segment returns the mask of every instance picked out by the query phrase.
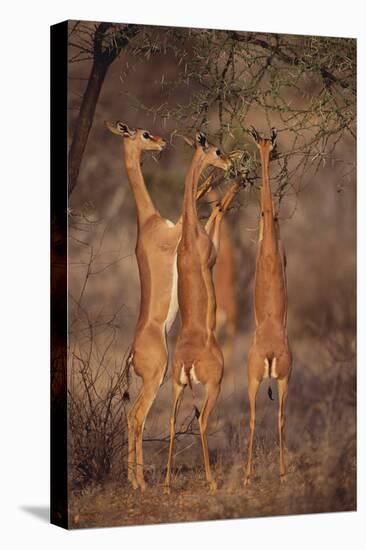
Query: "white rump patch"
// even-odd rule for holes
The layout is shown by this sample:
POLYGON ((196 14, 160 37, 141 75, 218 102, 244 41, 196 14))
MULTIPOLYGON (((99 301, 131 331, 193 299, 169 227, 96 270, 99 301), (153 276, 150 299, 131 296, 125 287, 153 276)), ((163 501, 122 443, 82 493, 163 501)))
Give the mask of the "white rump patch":
POLYGON ((180 378, 179 380, 182 385, 187 385, 188 383, 188 378, 185 371, 184 366, 182 366, 181 371, 180 378))
POLYGON ((196 373, 195 372, 195 368, 193 363, 191 370, 190 368, 190 375, 191 379, 195 384, 199 384, 200 382, 197 377, 196 373))
MULTIPOLYGON (((192 364, 192 366, 189 371, 189 376, 191 381, 195 384, 199 384, 200 382, 197 377, 195 370, 194 364, 192 364)), ((187 385, 189 382, 188 377, 184 368, 184 366, 182 366, 179 380, 182 385, 187 385)))
POLYGON ((271 377, 275 379, 279 378, 276 370, 276 358, 275 356, 272 362, 271 369, 271 377))
POLYGON ((278 374, 276 370, 276 357, 274 357, 271 363, 271 368, 270 365, 269 361, 266 357, 264 360, 264 366, 265 366, 263 378, 271 378, 276 379, 278 378, 278 374))

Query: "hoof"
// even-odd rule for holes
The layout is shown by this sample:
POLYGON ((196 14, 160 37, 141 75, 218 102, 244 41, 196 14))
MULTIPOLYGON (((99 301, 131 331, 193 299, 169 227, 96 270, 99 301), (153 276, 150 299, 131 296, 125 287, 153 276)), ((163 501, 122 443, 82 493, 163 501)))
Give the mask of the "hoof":
POLYGON ((215 481, 211 481, 209 484, 209 489, 210 493, 212 493, 216 492, 217 488, 217 483, 215 481))
POLYGON ((171 494, 170 493, 170 486, 167 484, 164 485, 163 493, 167 495, 171 494))
POLYGON ((246 478, 245 476, 244 482, 244 486, 247 486, 251 484, 251 480, 249 476, 247 476, 246 478))
POLYGON ((129 479, 129 481, 131 485, 134 490, 137 490, 139 486, 135 478, 131 478, 133 479, 129 479))
POLYGON ((139 481, 138 485, 140 488, 143 493, 146 490, 147 486, 145 481, 143 480, 141 481, 139 481))
POLYGON ((286 482, 286 477, 285 473, 281 474, 280 475, 280 482, 281 484, 286 482))

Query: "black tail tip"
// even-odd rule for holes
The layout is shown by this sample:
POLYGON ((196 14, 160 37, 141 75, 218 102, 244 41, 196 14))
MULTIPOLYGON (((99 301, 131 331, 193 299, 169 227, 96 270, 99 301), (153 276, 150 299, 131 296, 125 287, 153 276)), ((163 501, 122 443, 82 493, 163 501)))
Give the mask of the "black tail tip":
POLYGON ((273 396, 272 389, 270 386, 268 389, 268 396, 270 400, 274 401, 273 396))
POLYGON ((200 416, 200 412, 197 406, 195 406, 195 417, 198 419, 200 416))
POLYGON ((123 394, 122 399, 124 400, 122 401, 126 401, 129 402, 130 400, 130 395, 128 390, 126 390, 123 394))

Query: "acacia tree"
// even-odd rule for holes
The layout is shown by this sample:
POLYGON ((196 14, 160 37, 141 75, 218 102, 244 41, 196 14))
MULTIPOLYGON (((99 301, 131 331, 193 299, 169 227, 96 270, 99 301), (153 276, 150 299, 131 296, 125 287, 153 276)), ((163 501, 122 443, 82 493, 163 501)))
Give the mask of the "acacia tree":
POLYGON ((137 97, 130 97, 138 109, 145 109, 165 123, 173 124, 172 137, 176 131, 190 133, 197 127, 206 129, 229 150, 237 148, 236 169, 246 173, 252 183, 256 181, 258 164, 254 154, 248 154, 247 128, 255 117, 261 116, 268 130, 274 125, 286 138, 286 151, 279 150, 273 157, 276 162, 273 172, 274 190, 280 201, 287 194, 296 196, 316 172, 329 163, 338 164, 338 191, 353 180, 355 159, 344 153, 344 149, 353 149, 356 136, 356 41, 351 39, 208 30, 204 29, 151 29, 144 35, 145 47, 148 40, 151 52, 164 54, 168 51, 175 56, 179 70, 174 79, 162 78, 161 91, 161 104, 157 107, 144 106, 137 97), (183 95, 187 101, 177 104, 174 99, 178 94, 183 95))
POLYGON ((173 79, 163 76, 161 80, 161 104, 152 106, 144 105, 137 97, 127 96, 137 109, 148 111, 171 129, 172 138, 177 131, 190 133, 198 127, 205 129, 229 149, 240 149, 241 154, 236 155, 234 164, 237 170, 246 173, 252 182, 256 180, 257 161, 246 150, 245 131, 256 112, 260 113, 268 126, 277 125, 279 133, 286 133, 291 145, 276 155, 276 168, 274 172, 275 189, 280 201, 285 194, 297 194, 308 180, 303 177, 306 173, 313 175, 329 161, 343 166, 337 183, 340 190, 352 179, 356 164, 343 155, 338 144, 342 141, 356 138, 355 122, 356 110, 356 41, 352 39, 193 29, 128 25, 104 23, 92 27, 89 23, 75 22, 70 30, 71 62, 93 60, 92 68, 84 94, 75 128, 69 155, 69 193, 74 189, 100 91, 109 66, 124 48, 136 61, 149 60, 151 56, 172 56, 178 70, 173 79), (177 103, 176 97, 183 97, 184 101, 177 103))

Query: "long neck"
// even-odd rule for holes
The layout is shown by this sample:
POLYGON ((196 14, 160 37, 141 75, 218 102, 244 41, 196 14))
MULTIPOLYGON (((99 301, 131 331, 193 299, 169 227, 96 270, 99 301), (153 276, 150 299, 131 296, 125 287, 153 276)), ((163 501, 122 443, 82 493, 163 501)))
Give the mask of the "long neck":
MULTIPOLYGON (((231 203, 240 190, 240 183, 236 180, 230 187, 225 194, 223 198, 213 209, 210 216, 207 221, 205 226, 206 230, 211 237, 215 247, 217 254, 219 250, 220 238, 220 229, 223 222, 223 218, 231 203)), ((212 189, 211 194, 214 198, 214 200, 218 201, 218 196, 214 189, 213 191, 212 189)))
POLYGON ((138 220, 139 224, 152 215, 157 213, 145 184, 144 178, 140 168, 141 151, 137 151, 126 143, 124 139, 124 158, 127 175, 135 198, 138 220))
POLYGON ((262 168, 262 177, 261 200, 261 211, 263 218, 262 230, 263 240, 263 248, 268 252, 277 252, 277 246, 276 229, 275 225, 271 192, 269 174, 269 151, 260 149, 262 168))
POLYGON ((183 204, 183 225, 186 229, 190 227, 194 227, 197 223, 197 216, 196 197, 198 182, 204 166, 204 158, 201 151, 198 149, 195 153, 185 179, 185 190, 183 204))
MULTIPOLYGON (((212 174, 208 176, 208 177, 199 188, 197 187, 195 198, 196 203, 209 191, 211 187, 211 183, 213 175, 212 174)), ((183 211, 178 220, 176 225, 182 224, 183 215, 183 211)))

